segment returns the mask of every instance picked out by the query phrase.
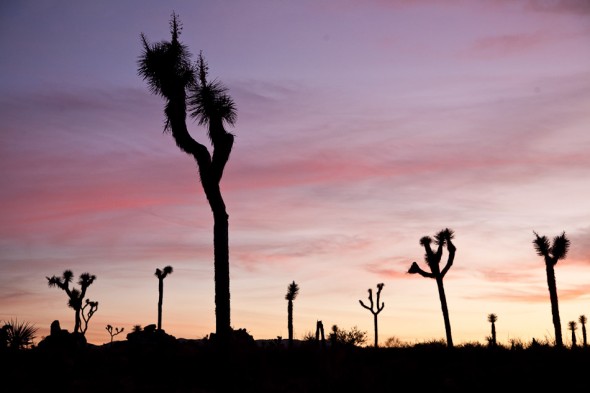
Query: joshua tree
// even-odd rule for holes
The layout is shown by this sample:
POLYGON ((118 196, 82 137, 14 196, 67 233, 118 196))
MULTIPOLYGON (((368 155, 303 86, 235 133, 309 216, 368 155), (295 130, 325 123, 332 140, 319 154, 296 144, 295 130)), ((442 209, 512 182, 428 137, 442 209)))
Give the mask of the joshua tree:
POLYGON ((578 327, 578 325, 576 321, 572 321, 568 322, 568 329, 571 331, 572 347, 577 347, 577 340, 576 333, 575 333, 578 327))
POLYGON ((424 277, 436 279, 444 321, 448 348, 453 348, 453 343, 449 315, 443 283, 443 279, 446 274, 452 265, 455 256, 456 248, 451 241, 454 236, 454 232, 447 228, 438 232, 435 236, 435 244, 438 246, 436 252, 433 252, 431 248, 432 238, 426 235, 420 239, 420 243, 425 249, 425 260, 431 272, 424 271, 414 261, 407 273, 413 274, 417 273, 424 277), (442 255, 442 247, 446 244, 448 255, 448 260, 442 271, 439 267, 442 255))
POLYGON ((383 310, 384 306, 384 301, 379 304, 380 300, 380 294, 384 285, 383 283, 379 283, 377 286, 376 301, 376 305, 373 301, 373 296, 372 289, 368 289, 368 293, 369 293, 368 297, 370 304, 370 306, 365 305, 360 299, 359 301, 360 305, 364 308, 368 310, 373 314, 374 320, 374 341, 375 339, 374 345, 376 349, 378 346, 378 314, 383 310), (376 307, 374 310, 374 304, 376 307))
POLYGON ((325 340, 325 335, 323 323, 320 319, 316 323, 316 328, 315 339, 316 343, 321 343, 322 348, 325 348, 326 343, 325 340))
POLYGON ((47 277, 49 287, 57 287, 65 291, 69 299, 67 305, 75 311, 75 320, 74 333, 80 333, 84 334, 85 328, 82 332, 81 321, 81 312, 83 305, 83 301, 88 287, 93 283, 97 276, 86 273, 82 273, 79 278, 78 285, 80 285, 80 289, 70 288, 70 284, 73 279, 73 274, 71 270, 65 270, 61 278, 57 276, 47 277))
POLYGON ((488 315, 488 320, 491 324, 491 337, 490 344, 493 348, 497 346, 496 334, 496 330, 495 323, 497 320, 497 315, 493 313, 492 313, 488 315))
POLYGON ((214 224, 214 270, 215 292, 216 336, 222 344, 227 344, 231 333, 230 316, 230 289, 228 227, 228 216, 225 204, 220 191, 220 182, 234 142, 234 136, 226 131, 224 124, 234 125, 237 116, 235 105, 232 99, 227 93, 227 88, 216 80, 208 80, 208 66, 201 52, 195 65, 191 61, 191 55, 186 46, 179 41, 181 26, 176 14, 172 14, 170 23, 171 40, 150 44, 145 36, 141 34, 143 50, 138 63, 138 73, 147 83, 151 91, 165 99, 165 131, 171 132, 177 146, 183 152, 191 156, 197 163, 201 184, 213 214, 214 224), (213 149, 211 154, 206 146, 196 141, 189 133, 186 122, 187 108, 191 117, 195 118, 199 124, 207 127, 210 141, 213 149))
POLYGON ((558 261, 565 258, 569 248, 570 242, 567 238, 564 231, 561 235, 554 237, 551 246, 546 236, 540 236, 534 231, 535 238, 533 242, 535 250, 539 256, 543 256, 545 261, 547 280, 551 304, 552 317, 555 333, 556 346, 562 348, 563 344, 560 317, 559 312, 557 291, 554 267, 558 261))
POLYGON ((107 325, 106 328, 110 336, 110 341, 112 344, 113 340, 114 336, 115 336, 123 332, 124 330, 124 328, 117 328, 119 327, 114 328, 110 325, 107 325))
POLYGON ((159 286, 158 310, 158 318, 157 329, 161 331, 162 321, 162 315, 163 293, 163 281, 165 277, 173 272, 173 268, 170 266, 166 266, 162 271, 158 267, 155 272, 155 276, 158 278, 159 286))
POLYGON ((288 285, 288 290, 285 298, 288 302, 288 344, 291 348, 293 344, 293 302, 297 296, 299 292, 299 287, 294 281, 288 285))
POLYGON ((84 336, 86 332, 88 327, 88 324, 91 318, 97 310, 98 308, 98 302, 96 301, 91 301, 88 299, 86 299, 85 304, 81 309, 81 314, 80 312, 83 322, 84 320, 84 326, 81 326, 81 331, 84 336))
POLYGON ((580 315, 579 319, 578 320, 580 323, 582 327, 582 331, 583 345, 585 348, 587 345, 587 338, 586 325, 587 319, 585 315, 580 315))

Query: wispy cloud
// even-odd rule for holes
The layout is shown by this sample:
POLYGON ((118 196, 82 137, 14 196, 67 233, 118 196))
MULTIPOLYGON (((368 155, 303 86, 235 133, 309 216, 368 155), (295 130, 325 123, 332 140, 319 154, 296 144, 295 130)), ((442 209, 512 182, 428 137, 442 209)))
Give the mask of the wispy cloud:
POLYGON ((492 57, 514 55, 521 55, 525 53, 552 41, 551 36, 543 32, 535 32, 533 33, 507 34, 477 39, 467 51, 473 55, 480 57, 492 57))

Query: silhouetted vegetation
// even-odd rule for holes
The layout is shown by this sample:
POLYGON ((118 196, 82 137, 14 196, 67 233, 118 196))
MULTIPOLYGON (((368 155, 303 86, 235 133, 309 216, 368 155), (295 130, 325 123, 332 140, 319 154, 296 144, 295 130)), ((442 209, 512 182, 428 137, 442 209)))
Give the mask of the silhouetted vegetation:
POLYGON ((105 327, 105 328, 108 332, 110 337, 110 343, 112 343, 114 337, 124 332, 124 328, 115 327, 114 329, 110 324, 105 327))
POLYGON ((322 348, 325 348, 326 346, 325 333, 323 323, 320 319, 316 322, 316 326, 315 339, 316 343, 320 343, 322 348))
POLYGON ((577 325, 576 321, 570 321, 568 324, 568 328, 571 332, 571 334, 572 348, 578 347, 577 346, 577 340, 575 332, 577 329, 577 325))
POLYGON ((388 348, 401 348, 407 346, 404 342, 403 342, 397 337, 394 336, 387 338, 384 344, 385 347, 388 348))
POLYGON ((16 350, 20 350, 30 348, 34 343, 38 329, 35 325, 27 321, 18 321, 18 319, 11 319, 9 322, 5 322, 1 329, 0 336, 0 347, 16 350))
POLYGON ((38 344, 38 348, 55 352, 68 352, 85 348, 87 345, 87 341, 84 335, 80 332, 74 332, 70 333, 67 329, 62 329, 59 320, 55 320, 51 323, 50 330, 50 335, 46 337, 38 344))
POLYGON ((287 293, 284 298, 288 301, 288 343, 289 347, 293 347, 293 302, 297 296, 299 292, 299 287, 294 281, 289 284, 287 293))
POLYGON ((88 273, 82 273, 79 278, 78 283, 80 289, 69 287, 73 279, 73 272, 70 270, 65 270, 61 277, 56 276, 46 277, 49 287, 57 287, 63 290, 68 295, 68 301, 67 305, 75 311, 75 324, 73 333, 81 333, 83 336, 86 330, 88 322, 98 307, 98 302, 90 302, 87 300, 84 306, 84 300, 88 287, 96 280, 96 276, 88 273), (82 327, 82 307, 89 307, 88 315, 84 317, 85 326, 82 327))
POLYGON ((357 347, 362 345, 366 342, 367 338, 367 332, 359 330, 358 327, 354 326, 350 330, 340 329, 337 325, 333 325, 330 333, 328 337, 329 342, 332 347, 357 347))
POLYGON ((435 243, 438 247, 435 253, 431 249, 432 238, 426 235, 420 239, 420 243, 425 249, 425 260, 431 272, 423 271, 415 261, 407 272, 411 274, 419 273, 422 277, 431 278, 436 280, 444 320, 447 343, 448 347, 452 348, 453 344, 450 321, 446 298, 443 283, 443 279, 452 265, 455 257, 456 248, 452 242, 454 236, 454 232, 447 228, 438 232, 435 236, 435 243), (441 271, 439 264, 442 256, 442 247, 446 244, 448 253, 448 258, 446 264, 441 271))
POLYGON ((202 54, 199 54, 196 64, 191 63, 191 55, 186 46, 179 41, 181 27, 177 15, 173 14, 170 23, 171 40, 150 44, 145 36, 141 35, 143 50, 138 62, 138 73, 147 83, 151 91, 165 99, 165 131, 170 131, 179 149, 194 158, 199 170, 200 181, 213 214, 214 222, 214 257, 216 332, 220 343, 227 343, 231 332, 230 309, 230 289, 228 227, 228 216, 225 204, 220 191, 220 182, 234 142, 234 136, 225 129, 224 122, 232 126, 236 120, 236 109, 233 100, 227 93, 227 88, 217 80, 209 81, 208 76, 209 68, 202 54), (213 153, 209 152, 206 146, 196 141, 189 132, 186 123, 187 110, 197 123, 208 127, 208 136, 213 147, 213 153))
POLYGON ((6 351, 0 357, 5 386, 10 381, 18 381, 18 392, 46 392, 58 384, 60 393, 81 392, 249 392, 263 393, 300 392, 349 392, 396 391, 469 392, 502 390, 529 391, 586 391, 590 354, 587 349, 560 349, 542 342, 528 344, 521 341, 513 347, 500 345, 493 351, 478 343, 459 344, 450 352, 444 339, 388 348, 381 348, 340 345, 322 350, 313 345, 294 347, 287 352, 279 346, 233 345, 228 356, 224 356, 209 340, 158 339, 159 332, 153 324, 148 333, 143 331, 132 339, 99 346, 89 345, 67 351, 51 351, 38 347, 16 352, 6 351))
POLYGON ((159 268, 155 270, 155 275, 158 279, 158 288, 159 292, 158 303, 158 310, 157 329, 162 331, 162 316, 163 294, 163 281, 167 275, 173 272, 172 266, 167 266, 161 270, 159 268))
POLYGON ((491 347, 495 347, 497 346, 497 342, 496 329, 495 323, 497 320, 497 315, 493 313, 492 313, 488 315, 488 320, 491 324, 491 335, 489 341, 490 348, 491 347))
POLYGON ((546 236, 540 236, 534 231, 535 237, 533 244, 538 255, 544 257, 546 268, 546 273, 551 305, 552 317, 555 333, 556 346, 560 347, 563 346, 562 332, 559 311, 557 289, 556 285, 555 272, 554 268, 558 261, 566 257, 570 244, 564 232, 561 235, 554 237, 552 245, 546 236))
POLYGON ((82 334, 85 335, 88 328, 88 325, 90 320, 94 314, 98 309, 98 301, 91 301, 87 298, 83 307, 81 308, 80 313, 83 323, 80 328, 82 334))
POLYGON ((578 320, 580 323, 582 327, 582 332, 583 346, 586 347, 587 347, 587 336, 586 325, 587 319, 585 315, 580 315, 580 316, 578 320))
POLYGON ((369 288, 368 291, 369 295, 368 296, 370 306, 365 305, 360 299, 359 301, 360 305, 364 308, 368 310, 373 314, 374 322, 374 346, 378 348, 378 314, 383 310, 384 306, 384 301, 379 304, 380 300, 380 295, 384 285, 383 283, 379 283, 377 286, 376 300, 374 304, 373 300, 373 296, 372 289, 369 288), (373 307, 376 306, 376 308, 373 307))

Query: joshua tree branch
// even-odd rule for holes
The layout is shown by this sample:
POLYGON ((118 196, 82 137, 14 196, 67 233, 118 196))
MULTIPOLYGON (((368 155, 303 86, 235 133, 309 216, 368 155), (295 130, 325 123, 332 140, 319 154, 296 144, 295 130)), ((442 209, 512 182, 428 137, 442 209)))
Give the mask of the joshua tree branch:
POLYGON ((372 308, 365 305, 362 300, 359 300, 360 305, 366 309, 370 311, 372 311, 372 308))
POLYGON ((452 265, 454 260, 456 249, 456 247, 452 244, 450 240, 448 240, 447 248, 449 253, 448 259, 447 263, 441 272, 441 276, 444 277, 452 265))
POLYGON ((409 270, 408 269, 408 273, 413 274, 417 273, 423 277, 430 278, 435 278, 435 275, 432 273, 427 272, 421 269, 417 263, 415 262, 413 262, 409 270))

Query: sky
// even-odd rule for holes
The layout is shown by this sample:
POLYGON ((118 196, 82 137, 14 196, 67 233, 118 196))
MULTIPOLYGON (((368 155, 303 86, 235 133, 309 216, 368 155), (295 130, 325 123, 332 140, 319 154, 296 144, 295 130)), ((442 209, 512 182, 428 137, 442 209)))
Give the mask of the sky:
MULTIPOLYGON (((97 345, 111 341, 106 325, 125 329, 119 340, 135 326, 157 323, 158 282, 154 270, 170 265, 174 270, 164 281, 163 329, 177 338, 199 339, 215 331, 213 263, 213 219, 192 158, 179 150, 164 129, 163 99, 152 94, 136 71, 143 32, 151 43, 170 39, 169 18, 175 11, 184 27, 180 38, 196 56, 201 50, 210 67, 210 76, 225 84, 236 105, 235 143, 220 186, 229 214, 231 326, 245 329, 257 339, 288 337, 286 289, 293 280, 301 287, 293 306, 295 339, 315 330, 316 321, 366 331, 369 345, 373 340, 373 316, 358 303, 382 282, 385 307, 379 315, 379 342, 393 336, 409 344, 446 338, 436 281, 406 273, 413 260, 426 269, 420 238, 450 227, 455 232, 456 258, 444 281, 454 343, 484 342, 491 332, 487 314, 496 313, 498 342, 555 339, 544 263, 533 248, 534 231, 551 239, 564 232, 572 243, 568 255, 555 268, 564 343, 572 342, 566 323, 590 312, 590 2, 584 0, 483 0, 169 1, 8 1, 0 4, 0 292, 0 321, 27 321, 38 327, 37 343, 56 319, 71 332, 75 318, 63 290, 48 287, 46 278, 72 269, 76 280, 84 271, 97 276, 86 295, 100 306, 88 325, 87 340, 97 345)), ((189 119, 190 134, 209 147, 205 129, 189 119)))

